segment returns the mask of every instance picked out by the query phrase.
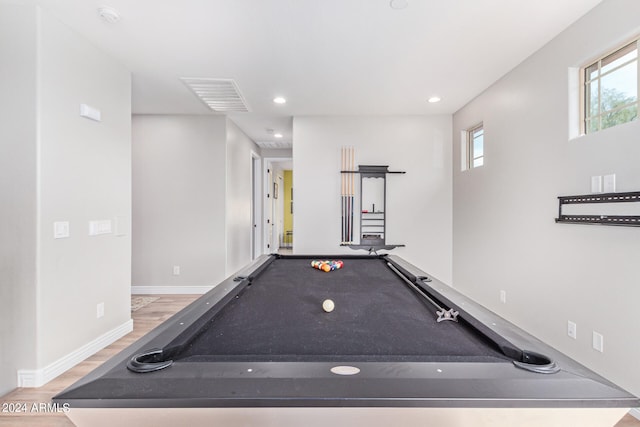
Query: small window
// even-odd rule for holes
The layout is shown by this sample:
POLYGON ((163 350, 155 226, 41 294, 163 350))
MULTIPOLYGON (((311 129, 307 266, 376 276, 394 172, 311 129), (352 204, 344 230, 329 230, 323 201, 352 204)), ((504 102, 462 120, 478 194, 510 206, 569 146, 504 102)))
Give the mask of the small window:
POLYGON ((591 133, 614 126, 636 120, 638 115, 638 40, 635 41, 583 68, 583 108, 584 112, 582 124, 584 133, 591 133))
POLYGON ((470 169, 483 166, 484 160, 484 135, 483 124, 481 123, 467 131, 467 137, 468 169, 470 169))

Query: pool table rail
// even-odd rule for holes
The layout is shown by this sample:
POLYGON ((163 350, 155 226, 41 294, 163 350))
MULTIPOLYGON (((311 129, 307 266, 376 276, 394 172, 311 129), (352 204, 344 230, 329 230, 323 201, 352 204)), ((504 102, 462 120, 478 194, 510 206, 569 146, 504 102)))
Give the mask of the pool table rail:
MULTIPOLYGON (((639 399, 581 365, 394 254, 386 256, 383 260, 391 262, 412 280, 430 293, 439 303, 461 309, 461 321, 481 323, 488 333, 496 335, 531 355, 542 354, 557 363, 559 371, 552 375, 544 375, 516 368, 512 363, 477 363, 452 359, 432 362, 363 361, 351 360, 347 357, 318 361, 258 361, 245 358, 237 361, 191 362, 176 361, 169 367, 156 372, 138 374, 126 368, 131 359, 151 349, 164 349, 166 360, 171 360, 174 350, 188 342, 191 328, 196 328, 215 318, 216 313, 245 289, 259 272, 279 256, 271 255, 261 257, 242 270, 226 279, 192 304, 55 397, 53 401, 61 404, 68 403, 73 408, 141 408, 334 407, 511 408, 627 408, 640 406, 639 399), (351 365, 358 368, 359 374, 347 376, 336 375, 330 371, 337 365, 351 365)), ((335 255, 306 258, 335 258, 335 255)))

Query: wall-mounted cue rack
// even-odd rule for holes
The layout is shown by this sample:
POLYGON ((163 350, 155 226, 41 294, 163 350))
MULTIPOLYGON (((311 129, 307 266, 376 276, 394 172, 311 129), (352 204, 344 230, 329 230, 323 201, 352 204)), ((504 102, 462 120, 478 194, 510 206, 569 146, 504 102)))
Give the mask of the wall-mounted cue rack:
POLYGON ((387 215, 386 202, 386 174, 404 174, 404 171, 389 171, 388 166, 370 165, 359 165, 357 171, 354 167, 353 149, 343 149, 342 189, 342 233, 341 246, 347 246, 353 249, 364 249, 370 252, 375 252, 382 249, 387 250, 404 246, 403 244, 386 244, 387 215), (355 183, 354 177, 357 173, 360 177, 359 200, 356 200, 355 183), (354 241, 354 234, 359 234, 359 242, 354 241), (354 214, 356 209, 359 213, 357 222, 354 214))
POLYGON ((563 214, 563 206, 579 204, 603 204, 640 202, 640 191, 635 192, 615 193, 608 193, 572 196, 559 196, 559 209, 558 218, 554 219, 558 223, 588 224, 624 226, 640 226, 640 216, 636 215, 612 215, 606 214, 596 215, 563 214))

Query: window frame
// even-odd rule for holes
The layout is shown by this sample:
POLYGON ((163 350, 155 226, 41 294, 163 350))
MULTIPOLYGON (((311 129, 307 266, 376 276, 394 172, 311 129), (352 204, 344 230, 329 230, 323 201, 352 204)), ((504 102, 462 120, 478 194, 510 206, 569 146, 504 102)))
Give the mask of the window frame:
POLYGON ((596 133, 601 131, 618 125, 602 128, 602 119, 606 114, 625 109, 635 105, 637 109, 638 113, 635 119, 620 124, 632 122, 640 118, 640 36, 637 36, 619 45, 596 58, 587 62, 584 66, 580 67, 580 134, 584 135, 596 133), (619 106, 614 109, 605 111, 601 111, 602 101, 602 78, 611 74, 636 61, 636 101, 619 106), (590 117, 590 109, 588 104, 590 100, 588 93, 590 85, 593 81, 598 81, 598 113, 590 117), (603 62, 605 62, 604 67, 628 54, 627 49, 632 52, 634 44, 637 53, 636 58, 624 62, 602 73, 603 62), (587 78, 588 70, 595 66, 598 76, 594 78, 587 78), (595 119, 599 120, 596 130, 590 130, 588 124, 595 119))
POLYGON ((477 168, 484 166, 484 126, 483 121, 477 124, 466 130, 466 169, 469 170, 477 168), (482 131, 483 140, 482 145, 482 155, 476 157, 474 151, 474 144, 475 140, 474 136, 478 131, 482 131), (482 159, 482 164, 476 166, 474 161, 478 159, 482 159))

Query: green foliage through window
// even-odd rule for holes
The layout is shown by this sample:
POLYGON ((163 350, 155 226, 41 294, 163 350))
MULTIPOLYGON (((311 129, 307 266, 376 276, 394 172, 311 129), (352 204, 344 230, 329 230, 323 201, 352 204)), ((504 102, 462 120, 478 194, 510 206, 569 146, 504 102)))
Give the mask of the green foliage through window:
POLYGON ((467 139, 468 161, 468 169, 470 169, 483 166, 484 162, 484 133, 483 124, 480 124, 467 131, 467 139))
POLYGON ((585 106, 584 123, 585 132, 590 133, 638 119, 638 39, 613 53, 602 58, 584 69, 585 86, 584 91, 585 106))

